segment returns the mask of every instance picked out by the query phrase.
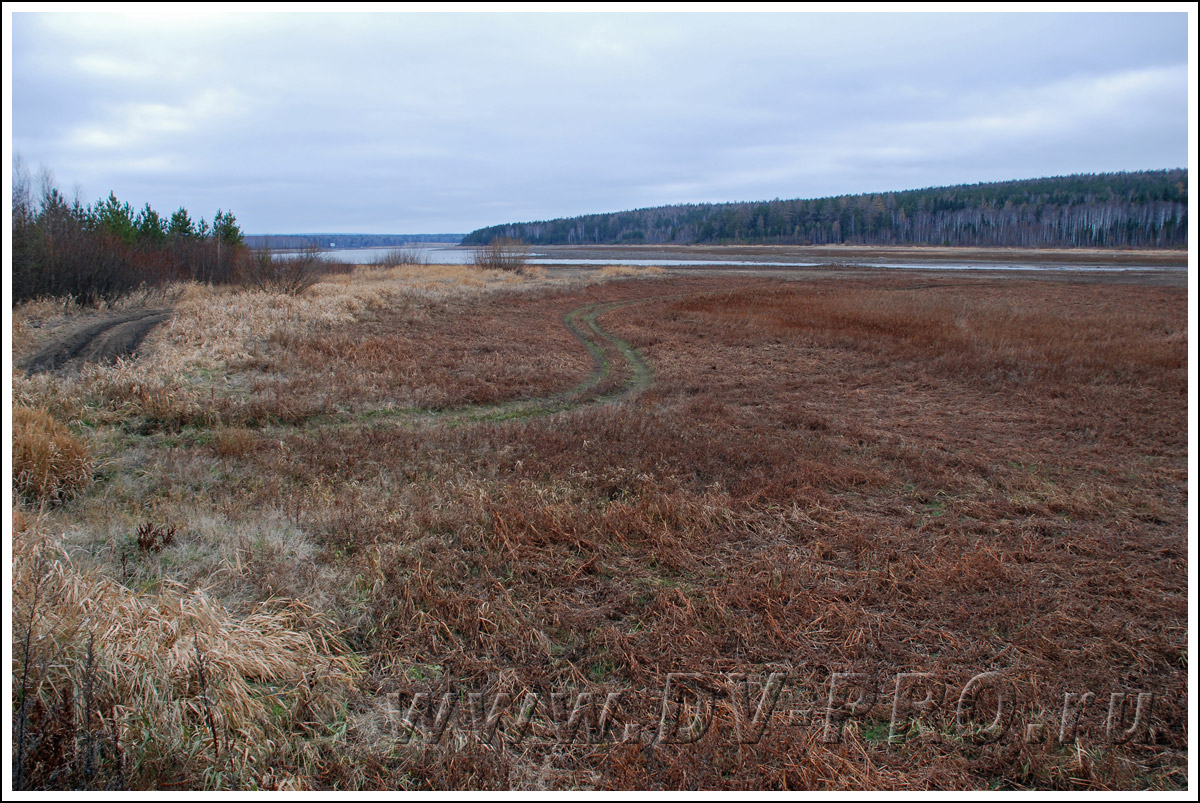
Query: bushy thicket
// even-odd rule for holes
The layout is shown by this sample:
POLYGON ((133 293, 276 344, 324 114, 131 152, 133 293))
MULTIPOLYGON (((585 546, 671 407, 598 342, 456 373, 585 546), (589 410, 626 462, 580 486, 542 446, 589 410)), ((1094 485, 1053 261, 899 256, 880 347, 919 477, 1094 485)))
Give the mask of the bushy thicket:
POLYGON ((244 248, 242 233, 232 213, 218 210, 211 224, 202 219, 197 224, 183 207, 166 218, 146 204, 139 212, 113 194, 87 207, 77 199, 69 203, 44 170, 36 187, 26 171, 18 164, 13 171, 12 247, 13 251, 13 301, 21 301, 41 297, 69 297, 82 304, 114 299, 143 286, 152 286, 171 280, 195 280, 213 284, 235 281, 244 248))

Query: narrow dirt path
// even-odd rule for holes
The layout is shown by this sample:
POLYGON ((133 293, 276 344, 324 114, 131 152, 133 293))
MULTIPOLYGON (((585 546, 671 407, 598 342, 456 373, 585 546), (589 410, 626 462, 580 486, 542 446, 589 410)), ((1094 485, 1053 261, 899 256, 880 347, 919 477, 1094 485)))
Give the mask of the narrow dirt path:
MULTIPOLYGON (((417 422, 440 422, 452 425, 546 415, 589 404, 617 402, 635 396, 650 386, 653 373, 645 358, 630 344, 602 327, 597 320, 604 314, 627 306, 661 300, 665 297, 650 297, 640 299, 590 304, 570 311, 562 317, 566 329, 588 349, 593 361, 592 371, 578 384, 564 391, 544 397, 438 409, 408 407, 383 409, 348 415, 316 416, 311 422, 318 426, 330 426, 368 420, 399 420, 417 422)), ((110 361, 132 354, 152 328, 171 316, 171 309, 151 309, 115 316, 81 326, 53 341, 19 366, 29 374, 72 368, 86 363, 110 361)))
POLYGON ((149 309, 111 317, 82 326, 49 344, 24 362, 20 367, 29 375, 92 362, 109 362, 134 353, 141 342, 153 327, 169 318, 172 313, 171 309, 149 309))
POLYGON ((653 372, 645 358, 630 344, 602 327, 597 319, 606 313, 627 306, 665 299, 671 297, 649 297, 638 299, 590 304, 567 312, 562 318, 567 331, 585 345, 592 357, 593 370, 577 385, 550 396, 444 408, 390 407, 353 414, 319 416, 310 420, 314 426, 339 426, 370 421, 406 423, 440 423, 448 426, 542 416, 592 404, 608 404, 634 397, 650 386, 653 372))
POLYGON ((568 397, 585 396, 598 388, 613 372, 615 363, 623 363, 632 376, 607 394, 596 396, 594 401, 612 401, 639 393, 648 387, 652 379, 652 372, 649 365, 638 351, 625 341, 602 329, 597 321, 598 317, 608 312, 631 305, 645 303, 655 299, 648 298, 635 300, 594 304, 577 309, 564 315, 564 322, 570 332, 586 346, 593 356, 594 368, 592 375, 580 386, 567 392, 568 397))
POLYGON ((659 300, 653 297, 626 301, 597 303, 575 309, 564 315, 563 322, 568 331, 587 348, 593 359, 593 369, 585 379, 571 388, 551 396, 439 409, 417 408, 391 408, 367 413, 356 418, 390 418, 456 424, 524 418, 550 414, 590 404, 617 402, 634 396, 646 389, 652 381, 652 370, 642 355, 629 343, 602 328, 597 320, 603 314, 626 306, 659 300), (618 370, 628 376, 615 383, 609 380, 618 370))

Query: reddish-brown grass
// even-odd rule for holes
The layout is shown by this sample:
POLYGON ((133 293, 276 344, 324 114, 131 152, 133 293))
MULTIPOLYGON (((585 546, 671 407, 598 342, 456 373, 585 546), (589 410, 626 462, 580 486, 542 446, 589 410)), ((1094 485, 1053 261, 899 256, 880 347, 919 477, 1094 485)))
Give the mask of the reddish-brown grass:
MULTIPOLYGON (((591 359, 582 342, 565 334, 562 316, 587 304, 632 299, 655 294, 655 282, 601 284, 584 292, 496 294, 477 299, 452 299, 373 310, 331 330, 275 338, 250 364, 261 371, 252 381, 255 398, 286 398, 295 406, 323 409, 363 410, 382 405, 438 408, 549 396, 582 380, 591 368, 591 359)), ((710 280, 705 286, 721 286, 710 280)))
POLYGON ((1186 293, 1168 287, 887 276, 802 282, 667 279, 428 303, 376 312, 323 334, 276 339, 254 356, 266 399, 325 414, 408 402, 437 407, 545 396, 570 388, 590 371, 590 355, 562 326, 563 314, 591 303, 639 300, 601 314, 599 325, 640 349, 655 373, 647 391, 619 404, 581 406, 552 415, 479 422, 342 418, 148 446, 145 491, 163 499, 193 498, 203 470, 219 478, 204 485, 203 510, 251 525, 269 510, 308 540, 321 570, 299 574, 265 556, 244 571, 264 580, 253 594, 298 596, 335 620, 366 670, 347 706, 347 735, 319 759, 287 769, 302 785, 392 788, 1162 788, 1187 783, 1186 293), (702 672, 719 702, 710 734, 694 744, 555 745, 551 739, 497 747, 457 735, 436 744, 397 744, 382 712, 389 692, 406 702, 414 692, 623 692, 625 721, 655 723, 662 685, 670 672, 702 672), (932 672, 955 688, 989 669, 1007 673, 1022 717, 1056 732, 1065 694, 1092 691, 1101 699, 1079 738, 1006 738, 993 745, 962 740, 947 723, 886 744, 891 685, 897 672, 932 672), (791 672, 795 721, 778 715, 757 745, 736 743, 730 673, 791 672), (834 672, 866 672, 883 679, 883 702, 848 725, 841 743, 823 743, 820 708, 834 672), (1123 746, 1104 741, 1102 719, 1109 692, 1153 691, 1151 737, 1123 746))

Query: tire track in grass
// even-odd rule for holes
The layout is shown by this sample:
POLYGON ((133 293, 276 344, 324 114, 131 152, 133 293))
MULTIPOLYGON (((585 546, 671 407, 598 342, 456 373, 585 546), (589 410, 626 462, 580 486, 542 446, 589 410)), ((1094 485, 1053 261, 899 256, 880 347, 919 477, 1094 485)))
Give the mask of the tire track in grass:
MULTIPOLYGON (((669 297, 650 297, 623 301, 594 303, 568 311, 562 318, 566 330, 587 348, 593 363, 591 373, 575 386, 548 396, 442 408, 388 407, 357 413, 313 416, 307 423, 318 428, 378 422, 443 424, 448 426, 539 417, 591 405, 616 403, 634 397, 649 387, 653 377, 653 371, 641 353, 626 341, 603 328, 597 319, 604 314, 628 306, 664 299, 669 297), (630 376, 614 389, 599 392, 618 365, 628 370, 630 376)), ((295 425, 282 425, 270 429, 293 429, 295 425)))
POLYGON ((612 372, 613 365, 606 351, 595 338, 608 343, 630 370, 632 376, 617 389, 605 395, 595 396, 594 401, 613 401, 636 395, 648 388, 652 380, 652 370, 643 356, 629 343, 600 327, 597 318, 605 313, 621 308, 650 301, 655 299, 640 299, 636 300, 595 304, 569 312, 564 318, 564 322, 573 335, 587 346, 594 359, 594 373, 578 387, 567 392, 568 396, 585 395, 601 385, 612 372))
POLYGON ((133 354, 144 338, 155 326, 169 318, 173 311, 169 309, 148 309, 110 317, 78 327, 48 344, 20 365, 27 375, 53 371, 86 363, 106 363, 133 354))
MULTIPOLYGON (((545 416, 585 406, 616 403, 635 397, 651 385, 654 373, 643 355, 629 343, 601 326, 597 318, 609 312, 632 305, 672 299, 677 295, 590 304, 567 312, 563 317, 564 326, 570 334, 584 344, 592 358, 593 366, 589 375, 573 387, 549 396, 443 408, 387 407, 356 413, 317 414, 299 422, 263 426, 262 431, 290 431, 304 424, 318 429, 376 422, 419 423, 441 423, 449 426, 545 416), (630 375, 614 388, 601 391, 617 366, 630 375)), ((109 330, 128 324, 137 324, 139 337, 169 315, 169 311, 155 310, 110 320, 80 330, 65 342, 58 343, 29 362, 42 370, 78 358, 83 349, 109 330)))
POLYGON ((372 423, 441 424, 450 426, 546 416, 586 406, 620 402, 634 397, 649 387, 653 378, 652 368, 641 353, 626 341, 603 328, 597 319, 604 314, 627 306, 672 298, 668 296, 589 304, 567 312, 563 317, 564 328, 587 348, 593 363, 591 373, 575 386, 548 396, 471 405, 436 408, 422 407, 384 407, 356 413, 317 414, 299 422, 263 426, 263 431, 282 432, 306 425, 317 429, 372 423), (613 389, 599 392, 619 364, 630 376, 613 389))
POLYGON ((654 373, 645 358, 628 342, 601 327, 597 319, 606 313, 625 307, 659 299, 645 298, 625 301, 595 303, 569 311, 562 317, 566 329, 587 348, 593 362, 592 372, 578 384, 562 392, 544 397, 438 409, 420 408, 392 408, 361 414, 358 419, 402 418, 420 422, 438 422, 453 425, 534 417, 552 414, 592 404, 608 404, 634 397, 649 387, 654 373), (614 389, 603 393, 596 393, 613 373, 617 363, 629 369, 630 377, 614 389))

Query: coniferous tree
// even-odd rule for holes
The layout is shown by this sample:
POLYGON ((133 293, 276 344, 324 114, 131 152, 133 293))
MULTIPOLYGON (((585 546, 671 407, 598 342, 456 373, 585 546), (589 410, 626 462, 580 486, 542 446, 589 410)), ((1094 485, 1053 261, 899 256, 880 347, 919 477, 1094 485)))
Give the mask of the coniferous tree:
POLYGON ((757 203, 691 204, 488 227, 468 234, 462 243, 481 245, 498 238, 519 238, 531 244, 669 243, 860 244, 1053 247, 1186 247, 1187 211, 1187 169, 1073 176, 801 200, 775 200, 757 203))

